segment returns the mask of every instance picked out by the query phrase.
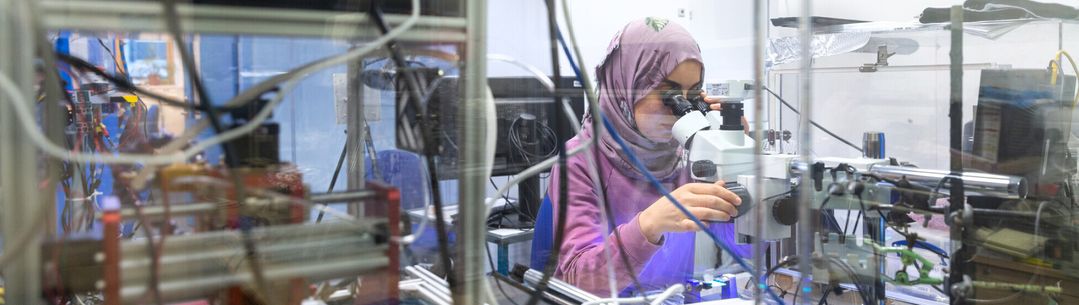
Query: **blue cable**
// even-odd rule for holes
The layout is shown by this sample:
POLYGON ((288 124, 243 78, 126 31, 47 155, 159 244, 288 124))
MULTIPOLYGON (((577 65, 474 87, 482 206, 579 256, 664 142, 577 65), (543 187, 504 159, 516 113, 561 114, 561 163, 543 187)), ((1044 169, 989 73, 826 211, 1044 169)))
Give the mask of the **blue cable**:
MULTIPOLYGON (((755 271, 747 262, 730 249, 728 245, 716 236, 709 228, 709 227, 691 213, 688 209, 672 196, 668 190, 649 172, 644 164, 636 156, 613 127, 605 115, 600 110, 600 115, 604 126, 637 169, 644 174, 644 175, 657 190, 665 196, 670 202, 699 227, 724 251, 730 254, 733 259, 745 270, 755 278, 759 278, 759 276, 755 271)), ((583 84, 582 74, 567 46, 561 34, 560 30, 558 30, 557 37, 576 75, 577 80, 583 84)), ((761 290, 766 291, 771 298, 780 305, 785 304, 782 299, 772 290, 762 286, 761 290)))
MULTIPOLYGON (((642 172, 652 185, 660 192, 677 208, 689 219, 691 220, 723 250, 731 255, 734 260, 745 270, 758 279, 759 277, 745 260, 737 255, 720 239, 710 230, 708 226, 695 216, 683 205, 677 200, 670 193, 647 169, 623 140, 611 124, 605 115, 602 115, 603 125, 619 145, 622 151, 626 154, 637 169, 642 172)), ((765 291, 779 304, 785 304, 772 290, 765 288, 761 289, 765 291)))

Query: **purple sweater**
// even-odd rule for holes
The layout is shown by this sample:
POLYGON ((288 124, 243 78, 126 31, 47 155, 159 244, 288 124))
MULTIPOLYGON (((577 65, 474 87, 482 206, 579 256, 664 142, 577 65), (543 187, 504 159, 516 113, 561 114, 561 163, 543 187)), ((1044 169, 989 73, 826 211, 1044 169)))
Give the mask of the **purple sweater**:
MULTIPOLYGON (((601 208, 598 204, 599 192, 589 175, 586 152, 567 158, 568 210, 565 234, 555 275, 559 279, 598 295, 609 295, 608 264, 614 264, 618 290, 623 292, 632 286, 630 272, 622 262, 613 232, 606 227, 601 208), (604 249, 604 236, 611 250, 609 258, 604 249)), ((632 172, 615 167, 607 158, 599 156, 599 172, 604 177, 606 195, 630 262, 644 290, 662 289, 672 284, 682 282, 692 277, 694 240, 694 233, 666 233, 660 246, 647 241, 640 228, 637 215, 662 196, 646 179, 632 172)), ((735 236, 732 224, 715 224, 711 228, 742 257, 746 257, 751 251, 749 246, 735 246, 735 236)), ((681 170, 662 183, 670 192, 691 180, 686 169, 681 170)), ((558 210, 558 174, 562 169, 556 166, 552 171, 548 194, 553 206, 553 212, 558 210)), ((567 142, 567 147, 577 147, 580 141, 579 136, 567 142)), ((557 212, 551 226, 558 226, 557 212)))

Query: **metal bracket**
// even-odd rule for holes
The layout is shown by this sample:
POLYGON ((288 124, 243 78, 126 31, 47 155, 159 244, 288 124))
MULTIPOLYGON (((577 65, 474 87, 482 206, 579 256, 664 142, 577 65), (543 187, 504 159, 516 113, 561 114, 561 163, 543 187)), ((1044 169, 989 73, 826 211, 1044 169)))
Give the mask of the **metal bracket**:
POLYGON ((888 59, 892 56, 896 54, 895 52, 889 52, 886 45, 878 46, 877 57, 877 61, 874 63, 868 63, 859 68, 859 72, 877 72, 879 67, 889 66, 888 59))

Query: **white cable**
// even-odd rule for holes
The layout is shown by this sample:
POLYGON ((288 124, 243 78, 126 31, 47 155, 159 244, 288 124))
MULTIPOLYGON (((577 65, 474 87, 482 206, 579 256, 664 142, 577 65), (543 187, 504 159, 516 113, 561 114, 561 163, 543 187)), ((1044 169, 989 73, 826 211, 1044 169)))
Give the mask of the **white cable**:
POLYGON ((685 289, 683 285, 675 284, 670 287, 657 296, 649 305, 657 305, 661 304, 668 299, 674 295, 682 293, 685 289))
MULTIPOLYGON (((558 157, 556 156, 547 159, 519 173, 511 180, 498 189, 495 196, 488 198, 487 207, 487 215, 494 207, 498 198, 502 198, 508 193, 510 189, 530 177, 539 174, 553 166, 558 161, 558 157)), ((519 61, 511 57, 497 54, 490 54, 487 59, 506 62, 522 68, 531 72, 533 77, 539 81, 551 92, 555 91, 554 83, 541 71, 535 67, 519 61)), ((563 112, 577 131, 580 132, 580 123, 572 111, 567 104, 563 102, 563 112)), ((575 155, 590 147, 594 141, 588 141, 583 143, 579 146, 567 152, 567 157, 575 155)), ((493 98, 491 98, 491 105, 493 108, 493 98)))
POLYGON ((418 20, 420 11, 419 0, 412 0, 412 13, 408 19, 399 26, 372 42, 348 53, 310 64, 287 73, 276 76, 255 86, 227 102, 227 106, 241 105, 256 99, 283 81, 281 88, 267 106, 262 109, 251 121, 242 126, 225 132, 197 144, 181 152, 164 155, 132 154, 119 154, 111 155, 89 154, 70 151, 48 140, 38 128, 31 112, 24 101, 29 101, 8 76, 0 74, 0 90, 9 96, 22 126, 27 132, 31 141, 45 153, 61 159, 77 162, 91 162, 100 163, 162 165, 183 162, 207 148, 229 141, 254 130, 272 113, 274 107, 278 105, 288 93, 298 85, 299 78, 315 71, 341 64, 360 57, 380 47, 410 29, 418 20))
MULTIPOLYGON (((631 298, 609 298, 590 301, 582 303, 581 305, 598 305, 615 303, 613 304, 627 304, 646 303, 650 301, 644 297, 635 297, 631 298)), ((653 305, 661 304, 673 295, 681 293, 685 290, 684 286, 680 284, 674 284, 666 289, 655 297, 650 304, 653 305)))
MULTIPOLYGON (((544 72, 535 66, 519 61, 512 57, 500 54, 489 54, 487 59, 505 62, 529 71, 535 79, 539 81, 545 88, 553 94, 557 94, 555 84, 550 78, 546 76, 544 72)), ((578 132, 581 128, 579 120, 566 100, 563 100, 561 104, 562 108, 573 127, 574 132, 578 132)))
MULTIPOLYGON (((487 205, 488 215, 497 202, 497 199, 505 196, 509 189, 530 177, 538 174, 550 168, 558 162, 559 157, 555 156, 547 159, 521 172, 508 182, 498 189, 495 196, 491 198, 488 198, 486 205, 487 205)), ((583 143, 579 146, 572 149, 567 152, 567 158, 584 151, 591 146, 592 142, 591 141, 583 143)))
POLYGON ((483 179, 484 181, 489 180, 494 164, 495 153, 496 153, 497 115, 496 107, 493 94, 489 87, 485 85, 486 91, 485 109, 486 129, 484 152, 485 154, 484 165, 483 163, 484 169, 483 173, 487 179, 483 179))
POLYGON ((532 65, 521 62, 510 56, 501 54, 488 54, 488 60, 492 60, 505 62, 529 71, 535 79, 539 81, 545 88, 552 92, 555 90, 555 85, 551 79, 540 69, 532 65))

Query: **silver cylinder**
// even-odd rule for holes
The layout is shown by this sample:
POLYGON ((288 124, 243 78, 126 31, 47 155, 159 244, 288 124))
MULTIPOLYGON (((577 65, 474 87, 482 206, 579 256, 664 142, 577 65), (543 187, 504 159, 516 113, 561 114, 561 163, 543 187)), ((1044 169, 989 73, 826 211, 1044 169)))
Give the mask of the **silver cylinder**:
POLYGON ((865 132, 863 135, 863 141, 862 145, 863 153, 863 157, 873 159, 885 159, 885 136, 883 132, 865 132))
MULTIPOLYGON (((983 173, 965 172, 959 177, 963 180, 964 190, 968 196, 984 196, 1011 199, 1022 199, 1026 197, 1028 189, 1025 179, 1021 177, 983 173)), ((938 185, 940 190, 947 190, 950 186, 950 181, 945 181, 941 185, 941 180, 951 175, 949 171, 896 166, 875 166, 870 169, 870 172, 883 178, 898 180, 904 178, 911 182, 934 187, 938 185)))

